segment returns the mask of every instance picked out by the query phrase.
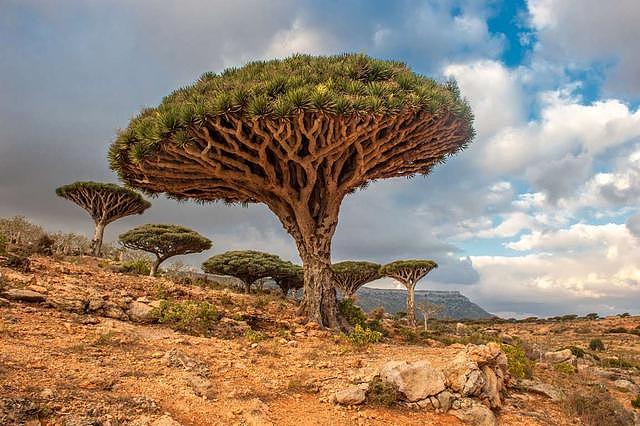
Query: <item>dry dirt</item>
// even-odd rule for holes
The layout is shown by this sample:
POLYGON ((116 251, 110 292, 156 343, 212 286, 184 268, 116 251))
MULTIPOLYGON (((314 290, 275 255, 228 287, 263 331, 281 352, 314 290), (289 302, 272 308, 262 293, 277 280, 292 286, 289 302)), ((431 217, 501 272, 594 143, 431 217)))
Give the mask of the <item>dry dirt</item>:
MULTIPOLYGON (((431 340, 429 345, 408 344, 393 338, 361 350, 351 347, 340 336, 301 326, 295 315, 295 305, 274 295, 248 296, 227 290, 180 286, 164 279, 133 276, 110 272, 88 257, 59 261, 36 257, 31 273, 20 273, 2 267, 0 271, 13 287, 38 286, 50 296, 77 294, 107 298, 114 301, 144 297, 150 300, 169 294, 179 299, 209 300, 231 317, 241 314, 268 338, 254 345, 241 333, 220 332, 211 337, 200 337, 176 332, 162 325, 137 323, 67 311, 39 304, 13 302, 7 307, 0 307, 0 422, 36 425, 146 424, 219 425, 460 425, 460 421, 453 416, 398 407, 342 407, 331 402, 331 394, 352 384, 369 380, 386 361, 427 359, 440 366, 460 350, 460 345, 446 345, 431 340)), ((605 354, 640 363, 640 337, 628 334, 606 334, 605 329, 621 326, 632 328, 640 324, 639 317, 615 318, 594 321, 579 320, 548 324, 495 324, 490 327, 538 346, 544 351, 559 348, 571 344, 585 348, 593 337, 600 337, 608 348, 605 354)), ((501 425, 564 425, 581 424, 579 420, 570 418, 563 406, 541 395, 511 390, 498 417, 501 425)), ((569 392, 596 382, 612 385, 588 369, 570 375, 550 368, 535 367, 534 375, 569 392)), ((611 393, 630 409, 631 394, 612 389, 611 393)))

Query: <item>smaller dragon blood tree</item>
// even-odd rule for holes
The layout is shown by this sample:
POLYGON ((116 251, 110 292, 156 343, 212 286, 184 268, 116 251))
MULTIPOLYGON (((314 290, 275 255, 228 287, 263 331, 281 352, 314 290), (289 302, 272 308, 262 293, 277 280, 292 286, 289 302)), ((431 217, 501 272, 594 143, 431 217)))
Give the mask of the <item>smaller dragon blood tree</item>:
POLYGON ((298 290, 304 286, 304 272, 302 267, 287 261, 282 261, 280 265, 272 272, 271 277, 281 289, 284 296, 286 297, 291 290, 298 290))
POLYGON ((207 273, 233 276, 243 281, 245 292, 250 294, 251 288, 255 281, 261 278, 271 277, 281 266, 283 262, 281 258, 275 255, 258 251, 248 250, 243 251, 230 251, 217 255, 211 257, 203 263, 202 269, 207 273))
POLYGON ((362 261, 344 261, 332 265, 332 269, 334 273, 334 278, 337 286, 346 298, 353 300, 356 291, 364 285, 381 277, 380 272, 381 265, 372 262, 362 261))
POLYGON ((99 256, 101 251, 105 226, 121 218, 135 214, 141 214, 152 205, 135 191, 114 184, 93 182, 76 182, 56 188, 56 194, 73 202, 87 211, 95 222, 95 230, 91 245, 92 255, 99 256))
POLYGON ((155 276, 161 263, 173 256, 197 253, 210 249, 212 245, 211 241, 198 233, 188 228, 177 225, 155 224, 147 224, 135 228, 119 236, 119 240, 123 246, 130 249, 146 251, 154 254, 156 258, 151 267, 150 272, 150 276, 155 276))
POLYGON ((407 289, 407 316, 409 323, 412 327, 416 327, 415 300, 415 287, 418 282, 432 270, 438 266, 433 260, 398 260, 385 265, 381 269, 381 274, 395 279, 404 285, 407 289))

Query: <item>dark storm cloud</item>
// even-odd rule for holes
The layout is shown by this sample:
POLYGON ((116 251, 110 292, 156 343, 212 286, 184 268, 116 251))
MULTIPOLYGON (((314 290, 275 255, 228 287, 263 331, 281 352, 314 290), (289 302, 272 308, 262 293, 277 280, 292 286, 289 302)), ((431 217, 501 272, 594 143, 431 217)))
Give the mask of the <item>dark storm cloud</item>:
MULTIPOLYGON (((77 180, 117 181, 106 162, 107 149, 118 128, 126 126, 127 120, 144 106, 157 104, 166 93, 197 78, 204 71, 240 65, 248 61, 297 50, 313 53, 337 53, 343 51, 363 51, 377 56, 404 60, 423 73, 436 73, 445 60, 495 56, 503 42, 489 34, 482 15, 486 12, 474 2, 460 1, 434 2, 403 1, 397 2, 343 1, 316 2, 247 0, 208 2, 189 0, 92 2, 63 0, 57 2, 35 1, 7 1, 0 6, 0 216, 24 214, 49 229, 89 233, 92 225, 84 210, 55 196, 54 187, 77 180)), ((445 242, 451 221, 464 216, 464 203, 471 209, 473 197, 452 198, 452 188, 458 184, 451 171, 432 178, 440 187, 434 190, 429 180, 373 184, 367 191, 354 194, 345 202, 335 240, 335 258, 364 258, 384 262, 397 258, 422 257, 437 259, 442 266, 433 276, 447 282, 471 283, 478 278, 469 261, 459 260, 457 248, 445 242)), ((146 215, 126 218, 109 226, 106 237, 113 241, 120 232, 140 223, 183 223, 214 239, 214 253, 231 248, 254 248, 271 251, 291 259, 297 259, 295 245, 274 216, 263 206, 233 207, 216 204, 202 206, 157 198, 146 215)))

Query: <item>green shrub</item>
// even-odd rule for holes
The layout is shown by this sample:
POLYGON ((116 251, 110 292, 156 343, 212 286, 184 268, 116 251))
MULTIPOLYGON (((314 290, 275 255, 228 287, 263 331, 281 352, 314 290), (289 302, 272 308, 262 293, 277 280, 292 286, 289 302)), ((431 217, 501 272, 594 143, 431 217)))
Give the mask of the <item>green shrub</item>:
POLYGON ((370 344, 379 342, 382 337, 382 333, 372 330, 369 328, 364 328, 360 325, 356 325, 353 331, 352 331, 346 336, 346 340, 353 345, 359 347, 364 347, 370 344))
POLYGON ((553 368, 558 372, 564 374, 573 374, 576 372, 576 368, 572 365, 566 362, 561 362, 557 364, 554 364, 553 368))
POLYGON ((573 355, 577 358, 584 358, 584 357, 586 354, 585 350, 579 347, 573 346, 569 346, 564 349, 569 349, 573 355))
POLYGON ((251 329, 247 329, 245 333, 245 337, 249 342, 254 343, 258 343, 266 339, 267 339, 267 335, 259 331, 258 331, 251 329))
POLYGON ((7 238, 2 234, 0 234, 0 256, 4 255, 6 252, 7 242, 7 238))
POLYGON ((605 350, 605 346, 601 339, 592 339, 589 344, 589 348, 592 350, 597 351, 603 351, 605 350))
POLYGON ((622 327, 617 327, 607 330, 607 333, 614 333, 618 334, 623 333, 628 333, 628 331, 626 328, 622 327))
POLYGON ((123 262, 118 271, 124 273, 139 275, 149 275, 151 268, 151 264, 149 260, 143 259, 137 259, 135 260, 127 261, 123 262))
POLYGON ((634 408, 639 409, 640 409, 640 394, 638 394, 635 399, 631 401, 631 404, 634 408))
POLYGON ((565 405, 571 417, 580 419, 585 426, 599 426, 603 425, 612 426, 622 426, 634 424, 633 414, 624 408, 620 402, 610 394, 604 386, 598 385, 586 391, 575 392, 569 395, 565 405))
POLYGON ((355 305, 353 301, 345 298, 339 301, 339 312, 351 326, 355 326, 359 325, 364 327, 366 320, 366 316, 363 310, 359 306, 355 305))
POLYGON ((596 313, 590 313, 586 315, 585 314, 585 318, 589 320, 594 320, 598 319, 599 315, 596 313))
POLYGON ((367 401, 374 405, 390 406, 394 404, 398 397, 398 389, 396 385, 382 380, 376 375, 370 383, 366 393, 367 401))
POLYGON ((509 371, 512 376, 518 379, 532 378, 533 374, 532 362, 527 357, 525 353, 525 349, 519 345, 502 344, 501 348, 507 357, 509 371))
POLYGON ((160 323, 167 324, 173 329, 191 334, 199 334, 209 336, 215 325, 223 315, 217 311, 215 306, 207 302, 193 301, 173 302, 167 301, 163 301, 159 307, 154 309, 153 313, 160 323))

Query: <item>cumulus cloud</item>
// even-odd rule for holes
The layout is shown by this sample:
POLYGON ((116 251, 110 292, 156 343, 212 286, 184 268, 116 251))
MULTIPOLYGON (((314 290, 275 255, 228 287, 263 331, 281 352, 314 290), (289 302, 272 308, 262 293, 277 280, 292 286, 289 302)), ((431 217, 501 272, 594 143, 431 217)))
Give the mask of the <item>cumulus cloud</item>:
POLYGON ((640 17, 640 3, 635 0, 618 0, 613 4, 597 0, 527 0, 531 23, 536 32, 538 43, 536 54, 553 61, 562 61, 570 68, 588 68, 598 64, 606 68, 606 77, 605 88, 608 93, 617 95, 627 99, 640 97, 640 58, 637 54, 637 41, 640 37, 640 28, 638 24, 640 17))

